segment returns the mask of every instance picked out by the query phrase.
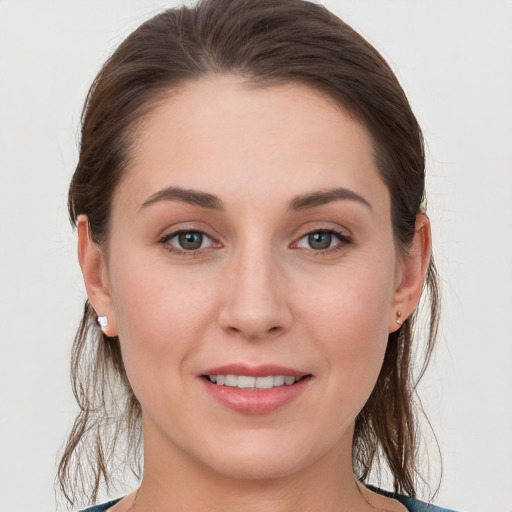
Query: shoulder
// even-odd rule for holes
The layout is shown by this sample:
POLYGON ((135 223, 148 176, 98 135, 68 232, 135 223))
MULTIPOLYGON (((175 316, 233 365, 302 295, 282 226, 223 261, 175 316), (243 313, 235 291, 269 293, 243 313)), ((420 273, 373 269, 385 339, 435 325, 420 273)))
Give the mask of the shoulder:
POLYGON ((400 502, 411 512, 456 512, 450 509, 443 508, 430 504, 414 499, 405 496, 395 495, 395 499, 400 502))
POLYGON ((119 502, 121 498, 119 498, 100 505, 98 505, 85 509, 79 512, 103 512, 107 511, 107 510, 118 502, 119 502))
POLYGON ((386 491, 376 488, 372 486, 366 486, 370 489, 380 494, 387 496, 396 500, 402 504, 407 508, 409 512, 456 512, 453 510, 444 508, 433 505, 422 501, 398 494, 386 491))

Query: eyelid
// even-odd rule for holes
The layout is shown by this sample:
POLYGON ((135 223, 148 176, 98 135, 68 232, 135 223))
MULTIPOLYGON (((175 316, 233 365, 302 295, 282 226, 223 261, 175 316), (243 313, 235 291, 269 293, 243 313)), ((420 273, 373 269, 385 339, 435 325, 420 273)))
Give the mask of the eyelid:
POLYGON ((214 237, 202 229, 189 227, 184 227, 175 230, 158 238, 158 243, 162 245, 168 251, 176 254, 189 256, 214 248, 221 248, 222 244, 216 241, 214 237), (169 243, 169 241, 183 233, 198 233, 207 238, 212 242, 208 247, 202 247, 198 249, 188 250, 178 247, 169 243))
MULTIPOLYGON (((175 254, 190 256, 207 251, 211 249, 218 249, 223 247, 223 244, 219 242, 205 230, 200 228, 185 226, 174 230, 158 238, 157 243, 162 245, 168 251, 175 254), (210 244, 206 247, 201 247, 197 249, 184 249, 169 243, 174 238, 184 233, 198 233, 210 240, 210 244)), ((302 249, 318 255, 332 253, 342 249, 353 242, 352 236, 348 234, 339 228, 337 228, 322 226, 324 227, 315 227, 305 231, 290 244, 290 248, 295 249, 302 249), (308 248, 299 246, 300 241, 314 233, 329 233, 339 241, 334 246, 323 249, 308 248)))
POLYGON ((347 245, 352 244, 353 240, 351 236, 345 233, 339 229, 326 227, 318 227, 307 230, 291 244, 291 248, 298 249, 303 249, 308 250, 315 254, 320 254, 332 252, 342 249, 347 245), (328 233, 332 235, 337 238, 339 242, 332 247, 326 249, 322 249, 304 248, 298 246, 299 242, 310 235, 315 233, 328 233))

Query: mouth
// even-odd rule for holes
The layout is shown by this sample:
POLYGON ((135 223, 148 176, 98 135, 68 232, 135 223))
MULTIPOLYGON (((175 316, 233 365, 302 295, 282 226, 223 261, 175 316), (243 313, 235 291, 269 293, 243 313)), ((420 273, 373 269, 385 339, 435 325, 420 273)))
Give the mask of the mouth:
POLYGON ((204 383, 204 388, 210 396, 223 406, 242 414, 249 415, 261 415, 270 414, 294 402, 310 388, 314 375, 309 373, 274 365, 266 365, 252 366, 244 364, 233 364, 210 369, 198 375, 204 383))
POLYGON ((252 375, 220 374, 214 374, 202 375, 201 377, 218 386, 224 386, 249 391, 263 391, 271 389, 292 386, 301 381, 313 377, 309 374, 299 376, 289 375, 271 375, 257 376, 252 375))
POLYGON ((251 415, 260 415, 269 414, 282 408, 295 401, 310 388, 315 375, 303 371, 272 364, 266 364, 254 366, 241 363, 236 363, 208 369, 198 375, 205 384, 205 390, 220 404, 239 413, 251 415))

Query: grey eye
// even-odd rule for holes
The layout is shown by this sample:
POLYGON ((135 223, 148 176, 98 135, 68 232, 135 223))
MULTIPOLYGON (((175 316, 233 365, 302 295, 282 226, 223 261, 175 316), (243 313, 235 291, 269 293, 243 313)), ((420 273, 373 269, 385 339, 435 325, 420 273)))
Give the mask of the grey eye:
POLYGON ((168 249, 175 252, 180 252, 184 253, 189 252, 193 253, 194 251, 208 248, 214 246, 215 242, 207 234, 200 231, 179 231, 164 237, 160 242, 168 249))
POLYGON ((337 248, 342 248, 352 242, 350 238, 342 233, 329 229, 321 229, 304 234, 296 243, 296 247, 316 251, 334 250, 337 248))
POLYGON ((203 243, 203 234, 199 232, 183 232, 177 235, 178 241, 180 248, 187 250, 196 250, 201 248, 203 243))
POLYGON ((331 233, 327 232, 315 232, 307 235, 308 244, 310 248, 317 250, 321 250, 328 249, 331 245, 333 237, 331 233))

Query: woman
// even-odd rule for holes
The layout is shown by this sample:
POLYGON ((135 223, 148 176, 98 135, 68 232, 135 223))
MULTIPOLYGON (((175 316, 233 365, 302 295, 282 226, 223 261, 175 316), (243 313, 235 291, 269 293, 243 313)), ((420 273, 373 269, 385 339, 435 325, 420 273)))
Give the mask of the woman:
POLYGON ((142 25, 121 44, 96 77, 84 109, 80 158, 70 189, 69 210, 78 232, 79 258, 89 298, 73 349, 74 390, 81 409, 60 464, 61 486, 72 504, 81 492, 94 502, 101 482, 112 483, 118 457, 136 471, 142 445, 144 473, 137 491, 91 511, 251 510, 421 511, 427 508, 415 499, 418 472, 411 355, 416 308, 424 287, 430 304, 430 329, 427 334, 426 365, 433 346, 437 323, 437 279, 431 255, 431 228, 424 210, 424 158, 421 131, 396 78, 380 55, 360 36, 321 6, 300 0, 206 0, 193 7, 166 11, 142 25), (364 485, 381 459, 388 465, 394 481, 394 494, 364 485))

